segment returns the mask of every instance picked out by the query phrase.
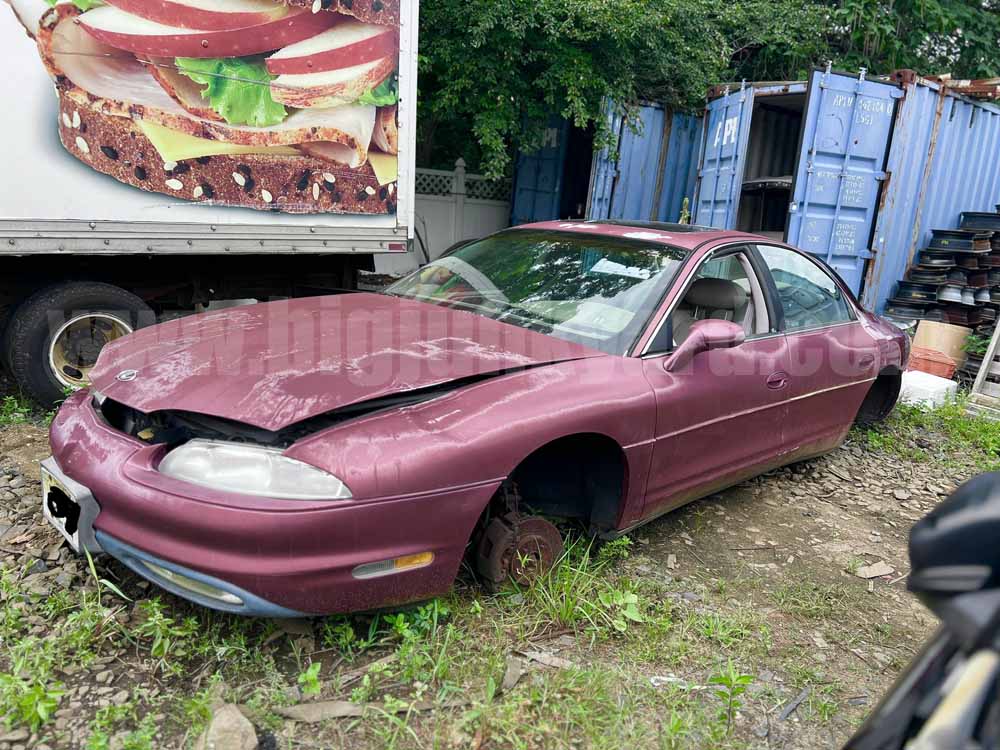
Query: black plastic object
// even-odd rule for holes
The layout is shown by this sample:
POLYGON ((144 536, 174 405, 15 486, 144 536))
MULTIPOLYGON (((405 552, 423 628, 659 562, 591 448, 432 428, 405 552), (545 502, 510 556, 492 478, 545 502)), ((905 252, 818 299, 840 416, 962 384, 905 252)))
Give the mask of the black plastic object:
POLYGON ((905 746, 908 740, 913 738, 939 703, 941 698, 940 691, 959 652, 958 645, 946 628, 940 628, 934 636, 928 641, 869 716, 863 725, 845 745, 843 750, 899 750, 905 746))
POLYGON ((907 585, 944 623, 967 651, 975 649, 994 637, 1000 621, 1000 483, 1000 473, 982 474, 963 485, 938 507, 914 525, 910 532, 909 551, 911 570, 907 585))
MULTIPOLYGON (((925 284, 940 285, 945 283, 949 278, 948 274, 940 270, 922 270, 917 268, 911 269, 908 273, 909 281, 920 284, 925 284)), ((964 284, 965 280, 965 276, 963 272, 960 282, 964 284)))
POLYGON ((926 249, 920 252, 919 261, 919 266, 926 268, 952 268, 955 264, 955 260, 954 255, 950 252, 945 252, 926 249))
POLYGON ((962 229, 983 230, 1000 232, 1000 213, 984 212, 961 212, 961 218, 960 225, 962 229))
POLYGON ((912 281, 899 281, 896 298, 901 300, 928 301, 936 302, 938 297, 938 285, 919 283, 912 281))
POLYGON ((902 297, 896 296, 888 300, 888 303, 896 307, 914 308, 919 311, 936 304, 936 299, 917 299, 909 297, 902 297))
POLYGON ((954 252, 965 252, 970 253, 989 252, 991 233, 987 231, 975 230, 956 230, 934 229, 927 249, 954 252))

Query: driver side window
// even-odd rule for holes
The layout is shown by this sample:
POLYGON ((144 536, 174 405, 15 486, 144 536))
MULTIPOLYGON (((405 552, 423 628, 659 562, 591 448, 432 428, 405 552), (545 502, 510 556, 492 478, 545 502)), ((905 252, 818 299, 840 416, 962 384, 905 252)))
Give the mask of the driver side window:
POLYGON ((742 326, 748 338, 769 333, 770 327, 762 287, 745 253, 738 251, 726 251, 703 262, 696 272, 683 297, 674 307, 669 318, 660 329, 649 349, 650 353, 671 351, 687 338, 693 325, 703 319, 718 319, 732 321, 742 326))
POLYGON ((769 246, 758 246, 758 250, 770 271, 778 291, 778 295, 784 314, 786 331, 791 332, 826 326, 854 320, 851 308, 835 280, 816 263, 800 254, 785 248, 769 246))

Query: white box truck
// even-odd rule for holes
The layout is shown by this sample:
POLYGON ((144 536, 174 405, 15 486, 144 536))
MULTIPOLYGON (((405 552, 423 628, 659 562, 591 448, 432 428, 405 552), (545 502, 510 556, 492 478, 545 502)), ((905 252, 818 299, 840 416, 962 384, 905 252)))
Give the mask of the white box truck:
POLYGON ((103 344, 153 322, 163 313, 223 299, 291 297, 353 289, 359 270, 371 270, 375 253, 407 253, 413 236, 418 0, 58 0, 8 0, 11 9, 0 8, 0 25, 8 74, 0 79, 0 100, 6 103, 0 159, 0 361, 24 392, 46 403, 62 398, 66 389, 83 386, 103 344))

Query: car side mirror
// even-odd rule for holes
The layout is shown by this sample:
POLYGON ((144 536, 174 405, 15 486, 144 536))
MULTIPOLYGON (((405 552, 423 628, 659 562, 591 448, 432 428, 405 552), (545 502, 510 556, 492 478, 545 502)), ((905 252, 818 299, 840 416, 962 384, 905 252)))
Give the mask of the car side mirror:
POLYGON ((680 370, 693 360, 700 353, 717 349, 732 348, 741 345, 745 340, 745 333, 742 326, 730 321, 711 319, 706 319, 694 323, 691 327, 688 335, 669 358, 664 363, 664 368, 669 372, 674 372, 680 370))
POLYGON ((1000 621, 1000 535, 1000 473, 987 473, 979 476, 962 485, 946 500, 912 527, 909 539, 910 575, 906 585, 957 637, 963 648, 970 651, 980 646, 984 638, 994 637, 1000 621))

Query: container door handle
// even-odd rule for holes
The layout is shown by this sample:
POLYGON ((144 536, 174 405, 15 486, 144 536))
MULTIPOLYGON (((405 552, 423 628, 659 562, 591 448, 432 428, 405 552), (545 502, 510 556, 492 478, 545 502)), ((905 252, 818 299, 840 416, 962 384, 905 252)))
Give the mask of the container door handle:
POLYGON ((767 377, 766 384, 769 389, 776 390, 783 388, 788 384, 788 373, 778 371, 767 377))

